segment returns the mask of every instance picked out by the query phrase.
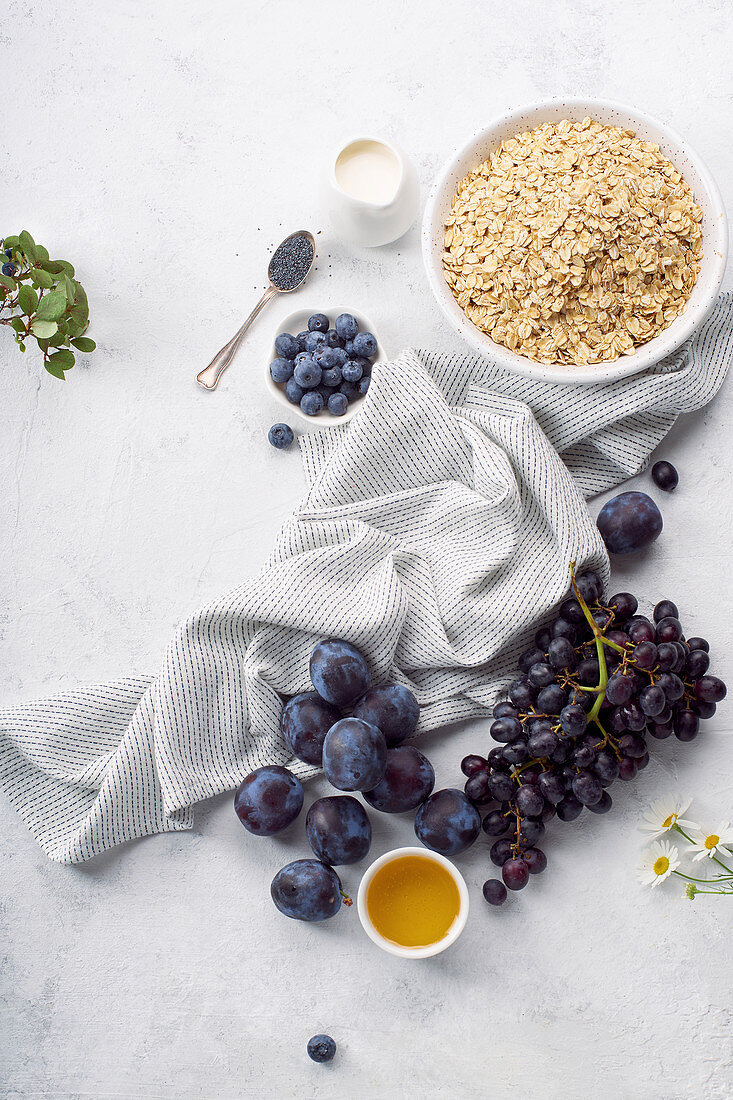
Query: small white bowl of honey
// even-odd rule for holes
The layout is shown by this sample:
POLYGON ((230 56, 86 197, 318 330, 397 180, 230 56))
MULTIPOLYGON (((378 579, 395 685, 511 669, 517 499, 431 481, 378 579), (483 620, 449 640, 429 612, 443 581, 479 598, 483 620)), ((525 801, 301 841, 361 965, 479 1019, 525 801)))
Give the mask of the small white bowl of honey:
POLYGON ((469 895, 465 881, 455 866, 444 856, 421 847, 404 847, 386 853, 371 864, 361 880, 357 900, 357 910, 361 923, 370 939, 386 952, 404 958, 427 958, 443 951, 455 942, 465 927, 469 909, 469 895))

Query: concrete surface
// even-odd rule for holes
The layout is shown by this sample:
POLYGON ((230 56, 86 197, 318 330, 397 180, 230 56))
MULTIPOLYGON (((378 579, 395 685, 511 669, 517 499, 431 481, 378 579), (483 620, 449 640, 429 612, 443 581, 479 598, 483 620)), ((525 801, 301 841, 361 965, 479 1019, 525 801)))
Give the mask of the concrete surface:
MULTIPOLYGON (((349 250, 332 237, 319 204, 317 176, 329 148, 351 132, 368 129, 397 140, 414 160, 424 189, 455 143, 506 106, 557 93, 598 94, 633 103, 673 123, 704 155, 730 206, 733 200, 732 95, 733 15, 725 0, 522 3, 330 3, 165 0, 108 4, 11 0, 0 15, 3 100, 0 151, 0 232, 28 229, 55 254, 72 260, 88 290, 98 351, 59 384, 0 332, 4 390, 0 413, 0 701, 10 703, 83 681, 154 669, 175 623, 192 608, 256 572, 304 484, 298 454, 273 452, 264 435, 278 412, 259 380, 264 349, 286 311, 347 301, 375 318, 390 353, 406 344, 456 347, 426 289, 416 228, 395 245, 372 252, 349 250), (318 270, 300 295, 269 307, 217 393, 204 395, 192 381, 260 295, 270 247, 301 224, 318 230, 318 270)), ((306 853, 301 822, 283 839, 259 842, 240 829, 227 796, 200 809, 194 832, 149 839, 75 869, 49 863, 6 803, 0 804, 1 957, 0 1095, 10 1097, 485 1097, 554 1100, 725 1100, 733 1094, 730 979, 733 900, 683 900, 679 884, 644 893, 635 883, 639 817, 650 800, 674 785, 696 794, 696 815, 712 823, 733 815, 730 705, 693 745, 663 743, 637 783, 620 786, 614 813, 551 829, 548 871, 501 911, 490 911, 479 894, 489 864, 484 841, 459 860, 473 893, 469 926, 454 950, 413 965, 381 954, 362 934, 353 909, 324 927, 304 927, 276 915, 268 896, 269 879, 286 860, 306 853), (305 1041, 318 1030, 333 1033, 340 1050, 330 1067, 308 1062, 305 1041)), ((649 554, 616 570, 617 587, 632 586, 648 604, 665 595, 679 601, 688 629, 711 639, 716 669, 733 681, 730 566, 733 387, 729 383, 713 406, 679 424, 661 451, 678 465, 682 482, 674 496, 662 497, 666 532, 649 554)), ((485 723, 429 738, 440 785, 456 784, 461 755, 488 746, 485 723)), ((373 852, 411 840, 409 821, 379 820, 373 852)), ((345 887, 355 892, 359 870, 345 871, 345 887)))

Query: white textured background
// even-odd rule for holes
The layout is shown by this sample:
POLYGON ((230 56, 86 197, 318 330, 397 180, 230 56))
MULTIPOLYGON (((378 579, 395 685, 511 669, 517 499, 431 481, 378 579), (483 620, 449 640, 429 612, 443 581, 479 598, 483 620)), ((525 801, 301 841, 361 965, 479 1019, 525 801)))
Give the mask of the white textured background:
MULTIPOLYGON (((82 681, 155 669, 172 628, 190 609, 256 572, 304 485, 298 454, 273 452, 264 435, 278 412, 259 381, 265 345, 289 308, 348 303, 374 317, 389 353, 406 344, 456 346, 426 290, 415 229, 393 247, 356 254, 331 237, 318 202, 318 174, 332 145, 362 128, 396 139, 415 161, 424 191, 454 144, 506 107, 551 94, 603 95, 634 104, 672 123, 702 152, 732 208, 733 18, 728 0, 615 0, 331 3, 159 0, 10 2, 0 12, 0 234, 28 228, 52 253, 72 260, 88 291, 98 352, 61 385, 0 331, 0 702, 10 703, 82 681), (260 295, 270 247, 301 224, 320 231, 318 270, 298 297, 270 306, 216 394, 203 394, 192 380, 260 295)), ((692 746, 664 743, 636 784, 619 785, 614 813, 551 829, 548 872, 499 912, 479 897, 488 862, 485 840, 459 860, 475 901, 468 929, 453 951, 416 965, 385 957, 362 935, 353 909, 322 928, 291 923, 272 910, 267 887, 278 866, 305 853, 301 822, 286 839, 259 842, 242 831, 225 796, 200 810, 195 832, 148 839, 75 869, 49 864, 6 803, 0 803, 1 939, 0 1095, 71 1097, 486 1097, 550 1100, 726 1100, 733 1094, 730 975, 733 899, 683 900, 675 884, 649 895, 635 885, 639 815, 650 799, 676 784, 695 794, 706 822, 733 815, 730 703, 692 746), (307 1061, 304 1042, 323 1029, 339 1042, 337 1061, 323 1068, 307 1061)), ((688 630, 711 638, 716 668, 733 681, 730 566, 733 386, 729 384, 712 407, 678 425, 662 451, 680 467, 681 485, 672 498, 653 490, 665 513, 665 533, 650 553, 616 571, 616 587, 632 586, 649 603, 668 595, 679 602, 688 630)), ((428 739, 440 785, 456 784, 462 754, 488 748, 485 723, 428 739)), ((412 837, 407 821, 384 819, 376 823, 375 853, 412 837)), ((359 871, 345 869, 344 884, 355 891, 359 871)))

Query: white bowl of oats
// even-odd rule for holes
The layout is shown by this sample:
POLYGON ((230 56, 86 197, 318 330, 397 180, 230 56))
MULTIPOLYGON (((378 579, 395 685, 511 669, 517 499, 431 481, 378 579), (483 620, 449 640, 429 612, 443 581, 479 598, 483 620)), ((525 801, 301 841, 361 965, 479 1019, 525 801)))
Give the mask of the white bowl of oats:
POLYGON ((700 157, 668 126, 631 108, 603 100, 555 99, 511 111, 471 138, 447 163, 431 191, 423 221, 423 256, 431 289, 448 320, 475 350, 512 372, 549 381, 584 384, 605 381, 640 372, 674 352, 704 320, 717 298, 725 270, 728 239, 725 211, 718 188, 700 157))

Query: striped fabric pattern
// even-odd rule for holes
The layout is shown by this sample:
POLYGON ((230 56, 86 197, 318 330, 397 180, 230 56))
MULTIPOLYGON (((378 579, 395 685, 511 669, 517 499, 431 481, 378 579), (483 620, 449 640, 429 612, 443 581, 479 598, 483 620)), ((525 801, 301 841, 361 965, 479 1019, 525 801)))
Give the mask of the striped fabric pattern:
POLYGON ((367 654, 375 680, 394 679, 412 688, 421 703, 420 732, 485 713, 513 675, 518 655, 567 589, 570 560, 597 568, 608 579, 608 558, 584 500, 638 472, 679 415, 704 406, 722 384, 731 356, 731 296, 725 296, 695 339, 673 359, 643 375, 598 387, 564 387, 505 375, 483 359, 409 351, 376 372, 361 414, 349 425, 306 435, 300 443, 309 487, 300 508, 282 527, 263 573, 187 618, 170 642, 157 677, 123 679, 0 710, 0 785, 48 857, 63 864, 83 861, 130 838, 192 827, 194 803, 234 787, 253 767, 280 762, 305 778, 315 770, 291 758, 278 729, 282 697, 309 688, 308 657, 315 642, 326 635, 347 638, 367 654))

